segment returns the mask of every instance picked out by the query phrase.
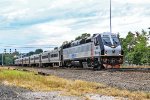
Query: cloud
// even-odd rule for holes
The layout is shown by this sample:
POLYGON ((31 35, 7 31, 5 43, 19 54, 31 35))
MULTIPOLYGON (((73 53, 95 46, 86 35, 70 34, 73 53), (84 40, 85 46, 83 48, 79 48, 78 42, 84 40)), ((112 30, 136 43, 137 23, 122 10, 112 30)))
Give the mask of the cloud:
POLYGON ((125 1, 117 0, 111 0, 119 3, 124 3, 137 4, 146 4, 150 3, 150 1, 148 0, 123 0, 125 1))
MULTIPOLYGON (((53 46, 60 46, 63 41, 68 40, 68 41, 72 40, 76 37, 82 33, 92 33, 90 34, 105 32, 109 31, 109 0, 53 0, 1 0, 0 3, 1 10, 0 11, 0 33, 1 37, 0 38, 2 42, 1 46, 6 47, 5 45, 10 46, 9 44, 15 44, 11 46, 15 48, 24 47, 28 47, 30 46, 37 47, 37 45, 43 47, 52 45, 53 46)), ((112 0, 112 29, 114 33, 121 33, 121 37, 125 37, 128 31, 139 31, 142 29, 147 29, 150 23, 149 19, 150 15, 150 5, 149 7, 150 1, 148 0, 112 0)), ((26 52, 32 49, 26 49, 26 52)))

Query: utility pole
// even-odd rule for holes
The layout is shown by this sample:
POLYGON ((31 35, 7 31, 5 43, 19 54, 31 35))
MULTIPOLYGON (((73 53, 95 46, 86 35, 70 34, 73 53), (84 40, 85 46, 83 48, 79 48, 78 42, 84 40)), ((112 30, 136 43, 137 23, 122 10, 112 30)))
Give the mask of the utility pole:
POLYGON ((6 53, 6 49, 5 48, 3 53, 2 51, 2 67, 4 64, 4 53, 6 53))
POLYGON ((2 53, 2 67, 3 65, 3 51, 2 53))
POLYGON ((112 29, 111 22, 111 0, 110 1, 110 33, 112 33, 112 29))

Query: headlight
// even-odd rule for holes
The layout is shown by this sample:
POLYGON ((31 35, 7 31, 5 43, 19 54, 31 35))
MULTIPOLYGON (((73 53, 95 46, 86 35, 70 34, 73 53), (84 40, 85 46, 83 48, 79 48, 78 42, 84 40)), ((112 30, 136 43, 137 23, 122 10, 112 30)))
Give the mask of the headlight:
POLYGON ((119 55, 121 55, 121 51, 119 51, 119 55))
POLYGON ((107 55, 107 51, 105 51, 105 55, 107 55))

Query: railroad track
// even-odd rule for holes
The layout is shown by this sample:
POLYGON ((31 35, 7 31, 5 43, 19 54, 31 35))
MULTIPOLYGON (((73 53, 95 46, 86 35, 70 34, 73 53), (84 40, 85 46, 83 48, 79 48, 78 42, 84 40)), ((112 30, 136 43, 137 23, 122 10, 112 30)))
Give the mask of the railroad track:
POLYGON ((150 72, 150 68, 123 68, 115 69, 117 68, 113 68, 111 69, 104 69, 104 70, 112 72, 120 71, 121 72, 150 72))
MULTIPOLYGON (((143 72, 150 73, 150 68, 118 68, 120 69, 114 68, 110 68, 112 69, 108 69, 96 70, 94 71, 102 71, 115 72, 143 72)), ((40 69, 54 70, 60 69, 61 71, 61 69, 70 70, 91 70, 91 71, 94 69, 90 68, 73 68, 59 67, 48 67, 44 68, 32 67, 28 67, 27 68, 33 68, 37 69, 35 68, 40 69)), ((24 68, 18 67, 25 70, 27 69, 25 68, 27 67, 23 67, 24 68)), ((28 69, 28 70, 29 70, 30 69, 28 69)))

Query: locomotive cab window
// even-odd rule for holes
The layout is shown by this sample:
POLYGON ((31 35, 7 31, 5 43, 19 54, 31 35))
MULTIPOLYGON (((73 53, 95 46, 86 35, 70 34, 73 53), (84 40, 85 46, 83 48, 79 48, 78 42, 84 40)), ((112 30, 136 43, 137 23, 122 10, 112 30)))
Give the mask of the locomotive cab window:
POLYGON ((102 36, 103 44, 107 46, 111 46, 112 44, 110 39, 109 36, 104 36, 103 38, 102 36))
POLYGON ((94 43, 96 47, 99 43, 97 36, 94 40, 94 43))
POLYGON ((120 41, 119 40, 116 36, 112 36, 113 44, 116 46, 120 45, 120 41))

